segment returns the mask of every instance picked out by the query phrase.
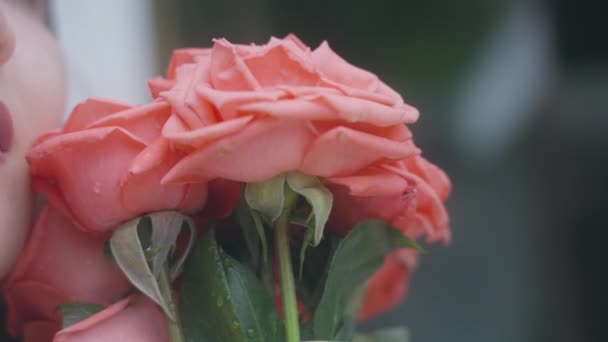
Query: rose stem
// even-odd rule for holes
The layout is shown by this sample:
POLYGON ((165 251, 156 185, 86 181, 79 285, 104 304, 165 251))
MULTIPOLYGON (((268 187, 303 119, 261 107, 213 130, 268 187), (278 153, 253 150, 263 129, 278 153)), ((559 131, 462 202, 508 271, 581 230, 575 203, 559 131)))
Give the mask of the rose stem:
POLYGON ((185 338, 183 334, 177 308, 173 299, 173 294, 169 277, 168 265, 165 265, 159 275, 158 282, 159 288, 162 296, 168 304, 168 309, 175 319, 173 319, 166 314, 166 318, 169 336, 171 342, 185 342, 185 338))
POLYGON ((284 205, 282 213, 275 224, 275 243, 278 254, 281 289, 285 325, 287 336, 287 342, 300 342, 299 322, 295 289, 288 235, 289 221, 289 217, 293 205, 296 199, 296 194, 288 189, 285 192, 284 205))

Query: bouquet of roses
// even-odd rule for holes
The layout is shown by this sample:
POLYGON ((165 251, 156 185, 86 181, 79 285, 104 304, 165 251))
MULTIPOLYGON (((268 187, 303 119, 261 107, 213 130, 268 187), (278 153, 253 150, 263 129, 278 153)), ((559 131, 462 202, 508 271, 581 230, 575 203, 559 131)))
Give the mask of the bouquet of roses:
POLYGON ((41 136, 28 156, 34 187, 46 197, 46 203, 19 259, 3 287, 10 333, 29 342, 124 341, 292 341, 310 340, 405 341, 406 333, 396 327, 368 335, 355 334, 356 323, 395 305, 404 296, 410 272, 415 268, 420 250, 415 240, 425 237, 427 242, 450 241, 448 218, 443 202, 450 192, 450 181, 440 169, 423 159, 406 125, 416 122, 419 112, 371 73, 348 64, 324 43, 312 51, 292 34, 284 39, 273 38, 265 45, 236 45, 218 38, 212 48, 175 50, 166 77, 149 80, 153 102, 138 106, 91 98, 76 107, 62 129, 41 136))

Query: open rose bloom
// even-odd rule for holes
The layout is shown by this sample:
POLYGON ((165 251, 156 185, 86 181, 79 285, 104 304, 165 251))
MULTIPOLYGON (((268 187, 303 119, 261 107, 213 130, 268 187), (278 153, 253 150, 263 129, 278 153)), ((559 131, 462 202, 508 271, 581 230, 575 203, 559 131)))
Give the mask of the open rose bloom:
MULTIPOLYGON (((237 45, 218 38, 209 49, 184 49, 175 51, 165 79, 160 77, 148 81, 153 100, 139 107, 102 99, 90 99, 76 107, 62 129, 42 135, 27 156, 35 189, 44 195, 48 204, 41 215, 20 258, 3 287, 8 304, 10 333, 35 341, 115 341, 121 336, 133 336, 129 341, 176 341, 160 308, 138 293, 139 286, 132 286, 113 261, 104 254, 104 242, 129 220, 158 211, 175 211, 194 218, 202 231, 215 227, 233 226, 240 189, 294 173, 318 181, 316 194, 323 194, 330 205, 323 223, 325 236, 346 241, 357 225, 368 220, 382 220, 405 238, 446 243, 450 241, 449 219, 444 204, 450 192, 450 181, 443 171, 423 158, 408 127, 419 118, 419 112, 373 74, 349 64, 324 43, 312 51, 292 34, 283 39, 272 38, 266 45, 237 45), (85 302, 102 306, 103 310, 67 327, 57 307, 67 302, 85 302)), ((407 291, 408 279, 418 263, 418 253, 415 249, 392 248, 368 280, 356 317, 364 320, 399 303, 407 291)), ((321 215, 308 185, 296 192, 307 199, 294 202, 293 213, 303 213, 318 219, 321 215)), ((316 306, 324 304, 298 297, 301 320, 314 320, 316 306)), ((312 242, 303 240, 301 230, 318 228, 291 225, 288 249, 312 242)), ((187 285, 190 280, 187 265, 178 303, 190 303, 187 285)), ((262 215, 262 232, 272 234, 272 227, 282 220, 262 215)), ((279 295, 284 286, 270 286, 270 299, 279 295)), ((281 248, 268 250, 282 263, 281 248)), ((266 269, 279 269, 272 265, 254 270, 258 277, 266 269)), ((289 309, 276 317, 289 319, 289 309)), ((189 317, 181 317, 187 327, 189 317)), ((316 253, 313 245, 307 253, 316 253)))

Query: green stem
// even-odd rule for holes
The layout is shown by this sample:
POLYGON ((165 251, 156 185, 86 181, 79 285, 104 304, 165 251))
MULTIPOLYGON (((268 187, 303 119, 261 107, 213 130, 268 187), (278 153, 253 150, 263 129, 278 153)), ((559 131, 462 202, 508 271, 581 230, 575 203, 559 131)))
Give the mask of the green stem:
POLYGON ((159 288, 163 297, 168 304, 168 309, 174 319, 166 315, 167 326, 170 339, 171 342, 184 342, 186 341, 182 331, 179 317, 177 307, 173 299, 173 294, 170 281, 169 274, 169 270, 167 264, 160 273, 158 281, 159 288))
POLYGON ((297 195, 290 190, 285 191, 284 206, 282 213, 275 224, 275 242, 278 255, 282 299, 287 337, 287 342, 300 342, 299 321, 297 303, 292 265, 288 235, 289 223, 289 216, 297 195))
POLYGON ((258 235, 260 239, 262 250, 262 254, 261 277, 264 284, 269 291, 273 291, 273 286, 271 266, 269 262, 269 254, 268 245, 266 237, 266 233, 260 215, 254 210, 250 208, 249 211, 254 222, 258 235))

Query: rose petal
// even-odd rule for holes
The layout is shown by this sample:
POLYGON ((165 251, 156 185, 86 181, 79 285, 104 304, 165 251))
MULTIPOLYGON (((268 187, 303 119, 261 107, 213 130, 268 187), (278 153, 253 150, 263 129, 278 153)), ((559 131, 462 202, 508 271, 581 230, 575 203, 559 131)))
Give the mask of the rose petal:
POLYGON ((203 61, 195 64, 185 64, 180 66, 177 70, 176 82, 175 86, 168 91, 160 93, 160 97, 170 103, 173 110, 183 121, 189 128, 194 129, 216 122, 214 109, 210 105, 204 101, 200 101, 195 93, 195 89, 197 85, 209 82, 209 65, 208 61, 203 61))
POLYGON ((121 297, 132 287, 116 265, 107 259, 104 253, 104 239, 95 238, 78 230, 65 218, 47 206, 42 212, 21 255, 8 278, 3 290, 8 305, 9 325, 13 333, 20 334, 22 322, 34 319, 50 319, 57 318, 57 306, 67 301, 86 302, 107 305, 121 297))
POLYGON ((395 217, 403 216, 408 217, 415 215, 415 203, 414 199, 411 195, 412 189, 408 186, 400 193, 383 196, 358 196, 351 194, 346 187, 333 183, 327 183, 326 186, 332 192, 334 199, 332 210, 327 227, 328 230, 340 235, 345 235, 349 232, 359 223, 366 220, 376 219, 392 224, 395 217))
POLYGON ((156 77, 146 81, 152 98, 157 99, 160 95, 160 93, 170 90, 171 88, 175 86, 175 81, 167 79, 160 77, 156 77))
POLYGON ((451 191, 451 183, 449 178, 446 173, 435 165, 429 162, 425 159, 421 157, 414 158, 409 158, 404 161, 408 169, 422 178, 427 183, 431 186, 441 200, 444 201, 448 198, 451 191))
POLYGON ((239 110, 244 113, 248 113, 260 115, 267 115, 279 118, 303 120, 333 120, 338 119, 338 115, 334 110, 323 104, 301 99, 284 99, 286 100, 270 101, 264 101, 256 102, 240 106, 239 110))
POLYGON ((362 99, 372 101, 381 104, 389 106, 393 106, 403 104, 403 102, 399 96, 397 98, 371 91, 350 87, 346 85, 330 80, 326 78, 321 78, 320 85, 332 88, 336 90, 339 90, 340 94, 350 97, 362 99))
POLYGON ((120 127, 136 136, 147 144, 151 143, 159 137, 162 127, 170 115, 170 109, 169 104, 163 101, 152 102, 152 103, 128 109, 105 117, 91 124, 88 128, 113 127, 120 127))
POLYGON ((327 178, 326 181, 344 186, 348 188, 350 195, 367 197, 376 196, 387 196, 402 195, 410 186, 408 182, 403 177, 382 169, 374 168, 356 174, 351 176, 341 177, 335 177, 327 178))
POLYGON ((242 58, 236 51, 235 46, 224 39, 214 40, 211 56, 211 67, 210 71, 211 77, 211 84, 215 89, 222 90, 231 90, 235 91, 242 90, 256 90, 261 87, 244 62, 242 58))
POLYGON ((406 294, 411 271, 415 267, 417 256, 412 250, 398 250, 387 256, 384 263, 381 267, 371 278, 368 285, 361 309, 358 315, 358 320, 367 320, 372 316, 389 309, 399 304, 406 294))
POLYGON ((162 313, 156 305, 150 301, 141 297, 133 297, 117 303, 103 311, 69 327, 57 333, 53 342, 106 342, 127 341, 164 342, 169 341, 165 319, 162 313))
POLYGON ((348 122, 363 122, 372 124, 378 126, 390 126, 414 122, 418 119, 419 113, 414 107, 404 104, 393 107, 362 99, 339 95, 323 94, 322 99, 339 114, 342 119, 348 122))
POLYGON ((39 179, 47 179, 52 183, 56 183, 65 203, 77 217, 79 225, 83 230, 96 231, 111 229, 118 223, 133 216, 135 213, 126 211, 121 204, 119 192, 121 181, 124 177, 133 159, 144 149, 145 145, 135 137, 120 128, 97 128, 84 131, 71 133, 55 137, 33 148, 28 155, 32 175, 39 179), (74 170, 78 170, 78 177, 74 177, 74 170))
POLYGON ((194 147, 200 147, 209 144, 209 143, 240 131, 253 119, 253 116, 247 116, 225 121, 213 125, 205 126, 195 130, 180 132, 172 132, 167 129, 167 131, 164 135, 164 137, 179 145, 184 145, 194 147))
POLYGON ((286 42, 280 41, 276 46, 270 47, 262 54, 246 58, 245 63, 248 67, 251 73, 263 88, 269 88, 281 85, 310 86, 318 84, 320 77, 314 70, 311 58, 303 58, 301 51, 295 48, 295 44, 287 44, 286 42))
POLYGON ((308 174, 326 177, 333 177, 351 174, 373 163, 383 159, 389 159, 398 160, 420 152, 411 142, 397 142, 357 131, 344 127, 337 127, 319 136, 310 147, 302 163, 301 171, 308 174))
POLYGON ((183 64, 187 64, 194 63, 198 57, 210 56, 211 52, 211 49, 205 48, 185 48, 183 49, 177 49, 173 51, 171 60, 170 60, 167 72, 167 77, 171 80, 176 80, 176 69, 183 64))
POLYGON ((327 41, 323 41, 312 53, 312 59, 315 67, 331 80, 339 83, 366 90, 373 90, 378 79, 376 75, 365 70, 354 66, 343 59, 331 49, 327 41))
POLYGON ((259 101, 275 101, 285 95, 285 92, 278 90, 261 90, 253 92, 251 91, 218 91, 206 85, 201 85, 196 90, 197 93, 203 101, 209 103, 215 107, 224 120, 228 120, 236 118, 240 112, 239 107, 245 104, 258 102, 259 101))
POLYGON ((77 105, 71 113, 63 128, 62 132, 72 132, 84 129, 94 122, 115 113, 132 108, 132 106, 127 104, 108 100, 91 98, 77 105))
POLYGON ((350 88, 354 88, 377 93, 393 99, 392 103, 402 103, 400 95, 380 81, 376 75, 367 71, 352 65, 343 59, 331 49, 328 43, 325 40, 319 47, 312 52, 312 58, 315 65, 324 75, 327 79, 350 88))
POLYGON ((347 122, 339 120, 331 120, 327 121, 316 121, 312 124, 319 134, 325 133, 337 127, 346 127, 356 131, 373 135, 393 141, 398 142, 408 142, 413 137, 407 126, 403 125, 386 126, 382 127, 376 126, 363 122, 347 122))
POLYGON ((166 139, 162 138, 158 138, 139 153, 133 160, 129 169, 129 173, 135 175, 146 172, 161 165, 168 158, 171 151, 170 142, 166 139))
POLYGON ((162 182, 173 182, 203 180, 219 178, 245 182, 263 181, 283 172, 297 170, 305 152, 314 137, 310 129, 301 121, 266 119, 255 121, 240 132, 223 139, 195 152, 181 160, 164 178, 162 182))
POLYGON ((129 173, 121 184, 121 198, 123 207, 130 212, 142 213, 174 209, 183 209, 184 206, 193 211, 198 211, 205 205, 207 198, 206 184, 196 184, 200 189, 197 193, 199 197, 189 197, 188 203, 184 203, 184 199, 189 190, 189 185, 179 184, 160 184, 160 180, 182 155, 174 153, 161 164, 156 167, 145 172, 135 174, 129 173))

